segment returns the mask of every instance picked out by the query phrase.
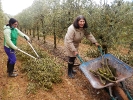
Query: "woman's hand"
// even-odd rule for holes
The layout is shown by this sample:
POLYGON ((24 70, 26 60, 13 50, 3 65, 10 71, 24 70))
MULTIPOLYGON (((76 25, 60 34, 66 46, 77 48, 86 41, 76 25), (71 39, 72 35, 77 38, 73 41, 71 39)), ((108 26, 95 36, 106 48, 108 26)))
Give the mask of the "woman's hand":
POLYGON ((99 45, 100 44, 96 42, 95 44, 98 48, 99 45))
POLYGON ((31 42, 30 38, 25 36, 23 37, 27 40, 25 41, 31 42))
POLYGON ((74 52, 75 57, 78 53, 77 51, 74 51, 74 52))

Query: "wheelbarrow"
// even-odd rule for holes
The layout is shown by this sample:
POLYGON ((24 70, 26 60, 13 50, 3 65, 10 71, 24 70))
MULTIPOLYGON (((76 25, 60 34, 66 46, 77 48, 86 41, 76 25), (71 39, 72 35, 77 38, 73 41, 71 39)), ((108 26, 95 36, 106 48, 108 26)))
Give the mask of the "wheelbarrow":
POLYGON ((124 83, 125 79, 126 79, 132 76, 133 74, 133 68, 132 68, 128 65, 111 54, 103 54, 102 50, 99 46, 98 48, 100 51, 102 56, 99 57, 95 59, 91 60, 87 62, 84 62, 82 58, 78 55, 77 56, 79 59, 81 63, 81 66, 80 64, 79 68, 84 74, 91 84, 93 88, 98 89, 102 89, 104 88, 109 94, 112 100, 133 100, 133 99, 130 95, 124 83), (117 79, 115 83, 111 82, 110 82, 106 84, 105 85, 101 83, 101 82, 94 74, 89 71, 92 70, 96 70, 101 67, 101 60, 104 58, 102 57, 109 59, 109 62, 108 62, 111 66, 115 68, 118 75, 117 79), (119 84, 123 87, 121 87, 117 84, 119 84))

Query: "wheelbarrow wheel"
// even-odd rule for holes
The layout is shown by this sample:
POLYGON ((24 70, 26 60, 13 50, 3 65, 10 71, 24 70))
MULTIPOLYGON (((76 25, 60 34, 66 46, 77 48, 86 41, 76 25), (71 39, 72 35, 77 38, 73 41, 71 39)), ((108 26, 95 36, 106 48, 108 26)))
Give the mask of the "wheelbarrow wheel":
POLYGON ((113 96, 117 99, 115 100, 129 100, 127 96, 123 90, 118 86, 113 86, 112 88, 112 92, 113 96))

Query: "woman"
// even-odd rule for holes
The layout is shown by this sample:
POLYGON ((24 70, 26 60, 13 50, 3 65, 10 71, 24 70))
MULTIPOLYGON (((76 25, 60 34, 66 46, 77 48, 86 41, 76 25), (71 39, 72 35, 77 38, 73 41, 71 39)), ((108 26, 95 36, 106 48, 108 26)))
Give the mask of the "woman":
POLYGON ((87 29, 88 25, 84 16, 80 15, 74 20, 73 24, 68 27, 67 33, 66 33, 64 42, 65 48, 68 58, 68 75, 70 78, 74 78, 74 73, 75 73, 73 69, 74 62, 77 54, 78 54, 78 50, 79 44, 84 36, 87 36, 85 37, 91 41, 91 42, 97 46, 99 45, 93 35, 86 32, 86 27, 87 29))
POLYGON ((19 30, 18 28, 17 30, 18 21, 16 19, 12 18, 9 20, 9 24, 5 25, 4 28, 4 49, 8 57, 7 66, 7 72, 10 78, 11 77, 15 77, 18 75, 12 71, 14 71, 14 66, 16 62, 16 58, 15 51, 16 50, 19 48, 16 46, 17 44, 18 35, 25 38, 29 41, 30 41, 30 38, 19 30))

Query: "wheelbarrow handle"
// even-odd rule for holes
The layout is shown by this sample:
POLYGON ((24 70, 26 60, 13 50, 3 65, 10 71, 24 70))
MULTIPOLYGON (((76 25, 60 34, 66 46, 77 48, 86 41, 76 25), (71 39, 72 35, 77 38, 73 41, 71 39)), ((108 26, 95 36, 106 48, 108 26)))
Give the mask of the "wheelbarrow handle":
POLYGON ((35 60, 38 59, 33 56, 20 49, 17 50, 19 51, 35 59, 35 60))
POLYGON ((102 48, 99 44, 98 49, 99 50, 101 55, 104 55, 104 52, 102 52, 102 48))
POLYGON ((81 63, 84 63, 83 59, 78 55, 80 54, 75 55, 77 56, 81 63))

